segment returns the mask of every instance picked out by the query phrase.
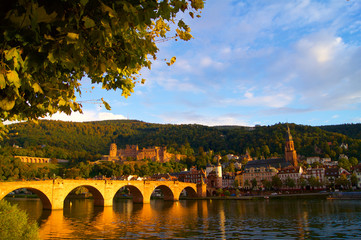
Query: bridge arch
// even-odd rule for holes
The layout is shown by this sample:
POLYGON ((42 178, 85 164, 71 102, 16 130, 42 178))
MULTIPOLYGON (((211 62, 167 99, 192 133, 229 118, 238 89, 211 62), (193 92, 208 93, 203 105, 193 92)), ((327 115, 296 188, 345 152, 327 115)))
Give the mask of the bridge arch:
POLYGON ((0 198, 0 200, 6 196, 10 193, 19 189, 26 189, 35 194, 39 197, 42 203, 43 207, 43 209, 47 209, 51 210, 52 208, 52 204, 49 197, 42 191, 39 189, 33 187, 29 187, 24 186, 16 188, 15 188, 9 191, 4 195, 0 198))
POLYGON ((113 196, 113 200, 118 191, 123 188, 127 188, 129 191, 133 199, 133 202, 136 203, 143 203, 144 199, 143 193, 141 191, 137 186, 130 184, 125 184, 122 186, 118 187, 118 188, 115 192, 113 196))
POLYGON ((184 188, 181 192, 184 190, 186 192, 187 196, 187 197, 196 198, 198 196, 197 193, 196 189, 195 189, 192 187, 188 186, 184 188))
POLYGON ((94 205, 97 206, 104 206, 104 197, 102 193, 95 187, 90 185, 80 185, 71 189, 65 196, 63 203, 64 204, 65 199, 69 196, 71 192, 80 187, 82 187, 87 188, 90 193, 92 194, 94 201, 94 205))
MULTIPOLYGON (((160 185, 156 187, 153 191, 153 193, 156 189, 160 189, 162 192, 164 196, 164 200, 170 201, 174 201, 175 200, 175 196, 173 192, 168 186, 164 185, 160 185)), ((176 199, 179 199, 179 195, 178 198, 176 199)))

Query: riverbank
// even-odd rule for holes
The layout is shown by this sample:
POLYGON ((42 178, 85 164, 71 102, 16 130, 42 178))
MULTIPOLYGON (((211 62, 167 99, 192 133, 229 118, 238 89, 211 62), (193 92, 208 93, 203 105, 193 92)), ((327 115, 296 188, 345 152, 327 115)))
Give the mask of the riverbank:
POLYGON ((182 201, 182 199, 187 200, 185 199, 200 200, 251 200, 257 200, 278 199, 326 199, 333 193, 327 192, 320 192, 316 193, 305 193, 287 194, 267 195, 262 195, 242 196, 216 196, 200 198, 180 198, 182 201))
POLYGON ((361 200, 361 192, 333 192, 328 198, 328 199, 333 200, 361 200))

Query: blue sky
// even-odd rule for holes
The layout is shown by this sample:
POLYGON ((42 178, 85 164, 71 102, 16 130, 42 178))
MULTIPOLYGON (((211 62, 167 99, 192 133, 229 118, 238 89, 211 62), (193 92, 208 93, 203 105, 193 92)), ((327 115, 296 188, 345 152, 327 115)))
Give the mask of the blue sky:
POLYGON ((200 19, 190 19, 185 15, 181 16, 190 25, 194 39, 187 42, 179 41, 169 41, 159 44, 158 60, 153 63, 151 70, 142 70, 142 77, 147 79, 145 83, 136 85, 133 95, 125 99, 119 91, 107 91, 98 86, 92 91, 87 79, 83 79, 83 95, 79 100, 86 100, 104 98, 111 106, 113 110, 109 111, 99 105, 83 102, 84 115, 76 113, 69 116, 57 114, 51 118, 69 121, 87 121, 111 119, 134 119, 154 123, 221 125, 232 125, 253 126, 257 124, 270 125, 280 122, 285 122, 309 125, 323 125, 361 122, 361 0, 331 0, 327 1, 303 0, 289 0, 265 1, 251 0, 247 1, 207 0, 200 19), (163 59, 169 59, 174 56, 178 59, 170 68, 163 59))

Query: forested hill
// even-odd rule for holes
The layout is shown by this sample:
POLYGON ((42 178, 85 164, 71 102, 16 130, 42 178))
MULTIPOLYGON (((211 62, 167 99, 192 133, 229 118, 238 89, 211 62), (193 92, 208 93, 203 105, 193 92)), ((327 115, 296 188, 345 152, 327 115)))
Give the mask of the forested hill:
MULTIPOLYGON (((15 155, 21 155, 51 157, 67 159, 92 160, 99 159, 102 154, 108 154, 110 143, 116 142, 119 147, 123 147, 127 144, 138 144, 140 148, 155 146, 166 146, 169 151, 185 154, 197 153, 212 150, 223 155, 228 153, 243 154, 249 149, 251 156, 258 158, 263 157, 282 156, 284 152, 285 137, 287 128, 287 124, 278 124, 270 126, 242 127, 233 126, 227 127, 210 127, 192 124, 188 125, 155 124, 132 120, 117 120, 80 123, 42 120, 37 124, 27 122, 9 125, 9 131, 8 138, 1 143, 1 151, 11 151, 15 155), (13 144, 22 148, 14 148, 13 144)), ((299 154, 306 156, 329 156, 336 160, 341 153, 361 159, 361 140, 352 138, 342 134, 327 131, 320 128, 302 125, 288 124, 294 139, 296 149, 299 154), (341 143, 348 144, 348 149, 341 147, 341 143)))
POLYGON ((320 126, 320 128, 327 131, 340 133, 348 136, 352 138, 354 138, 361 139, 361 125, 360 123, 358 124, 348 124, 336 125, 320 126))

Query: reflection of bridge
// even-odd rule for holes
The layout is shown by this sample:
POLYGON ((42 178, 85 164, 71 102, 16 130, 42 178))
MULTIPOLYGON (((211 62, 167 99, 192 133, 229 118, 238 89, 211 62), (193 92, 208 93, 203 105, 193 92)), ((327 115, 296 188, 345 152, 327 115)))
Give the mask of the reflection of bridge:
POLYGON ((57 180, 35 181, 4 182, 0 183, 0 200, 8 194, 16 189, 25 188, 38 195, 42 202, 44 209, 63 209, 64 200, 68 195, 69 193, 78 187, 86 187, 93 196, 95 206, 113 206, 113 199, 118 190, 124 187, 128 188, 133 198, 133 201, 139 203, 149 203, 151 195, 156 188, 162 190, 164 196, 164 200, 168 200, 177 201, 182 191, 185 190, 190 197, 204 197, 206 192, 205 184, 197 185, 193 183, 189 183, 174 181, 130 181, 108 180, 63 180, 55 179, 57 180))

